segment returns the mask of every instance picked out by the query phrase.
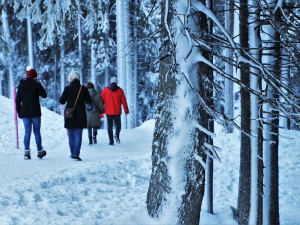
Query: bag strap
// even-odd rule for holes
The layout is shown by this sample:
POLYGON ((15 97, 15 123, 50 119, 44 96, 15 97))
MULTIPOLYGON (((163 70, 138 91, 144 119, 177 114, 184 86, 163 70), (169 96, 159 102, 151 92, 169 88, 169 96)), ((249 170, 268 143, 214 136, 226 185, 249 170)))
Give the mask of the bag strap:
POLYGON ((75 103, 73 107, 73 111, 74 110, 77 103, 78 98, 81 91, 82 85, 80 85, 80 88, 78 93, 77 96, 75 103))

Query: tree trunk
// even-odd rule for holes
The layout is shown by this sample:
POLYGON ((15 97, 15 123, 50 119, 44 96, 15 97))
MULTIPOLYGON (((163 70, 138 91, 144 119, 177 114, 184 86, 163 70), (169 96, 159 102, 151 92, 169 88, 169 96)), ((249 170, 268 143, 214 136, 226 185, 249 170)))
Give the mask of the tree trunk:
MULTIPOLYGON (((214 162, 212 158, 211 157, 207 157, 206 176, 206 186, 205 190, 207 199, 207 209, 209 213, 213 214, 213 174, 214 162)), ((209 89, 208 89, 206 94, 207 96, 206 101, 207 99, 207 105, 208 105, 212 108, 214 108, 213 93, 213 89, 211 88, 209 89)), ((213 134, 214 130, 214 122, 212 117, 209 117, 208 124, 208 130, 212 132, 213 134)), ((208 33, 213 34, 213 23, 209 18, 208 21, 208 33)), ((214 0, 209 0, 207 1, 206 2, 207 8, 211 9, 213 11, 214 0)), ((214 80, 213 72, 212 68, 205 72, 209 75, 209 80, 214 80)), ((205 54, 208 59, 213 63, 213 55, 211 54, 205 54)), ((213 139, 209 136, 207 136, 207 140, 210 145, 213 145, 213 139)))
MULTIPOLYGON (((120 87, 124 89, 125 95, 126 93, 126 48, 125 27, 124 0, 116 0, 116 11, 117 41, 117 66, 118 84, 120 87)), ((124 113, 122 113, 121 117, 124 128, 127 128, 127 119, 124 113)))
POLYGON ((158 111, 158 115, 155 126, 152 151, 152 172, 147 197, 147 205, 148 213, 154 217, 159 217, 166 216, 171 224, 199 224, 201 207, 205 185, 205 166, 206 156, 204 148, 204 142, 207 142, 207 137, 198 127, 200 126, 208 130, 208 115, 197 101, 197 97, 194 93, 195 89, 204 100, 207 96, 207 86, 208 70, 206 65, 193 64, 194 60, 197 54, 201 54, 198 49, 192 48, 191 53, 186 47, 188 43, 184 29, 184 25, 196 34, 196 29, 207 27, 207 22, 205 16, 199 17, 186 17, 182 26, 178 15, 184 15, 183 7, 177 7, 177 1, 162 1, 162 23, 161 39, 162 45, 160 54, 162 61, 160 65, 160 74, 158 88, 158 100, 157 105, 158 111), (189 73, 185 74, 185 68, 189 73))
MULTIPOLYGON (((109 61, 109 42, 109 34, 108 36, 109 29, 106 29, 104 34, 104 38, 105 56, 105 64, 106 62, 105 71, 104 82, 104 86, 107 86, 109 83, 109 76, 110 72, 109 67, 110 62, 109 61)), ((108 20, 109 22, 109 2, 105 2, 105 14, 106 18, 105 19, 107 22, 106 27, 109 27, 108 20)))
POLYGON ((65 53, 65 49, 63 37, 62 36, 60 43, 60 93, 62 94, 63 91, 65 86, 65 68, 64 63, 65 53))
POLYGON ((134 114, 135 116, 134 107, 134 88, 133 67, 133 57, 132 47, 133 49, 132 35, 130 21, 130 1, 128 0, 124 0, 124 6, 125 16, 124 20, 125 26, 125 36, 126 42, 125 40, 126 50, 126 87, 125 91, 129 109, 130 113, 127 117, 127 128, 134 128, 135 121, 134 120, 134 114))
POLYGON ((83 70, 83 66, 82 49, 82 43, 81 20, 81 12, 80 1, 78 0, 76 2, 78 10, 78 20, 77 24, 78 40, 78 46, 79 58, 80 64, 79 66, 80 80, 81 85, 83 82, 83 73, 82 75, 83 70))
POLYGON ((11 43, 11 38, 10 33, 8 20, 7 15, 6 8, 3 8, 2 13, 2 18, 4 34, 5 39, 8 44, 9 50, 7 57, 8 66, 9 76, 9 97, 12 98, 13 98, 13 92, 15 85, 14 78, 14 74, 13 63, 12 54, 14 51, 13 47, 11 43))
MULTIPOLYGON (((241 87, 241 129, 242 131, 241 136, 240 159, 239 191, 238 194, 238 204, 237 208, 238 212, 238 224, 249 224, 250 203, 251 183, 251 141, 249 136, 250 132, 250 95, 248 91, 241 87)), ((248 35, 248 15, 249 17, 247 0, 240 0, 240 42, 242 49, 249 50, 248 35)), ((245 63, 241 63, 241 81, 245 86, 250 86, 250 80, 249 65, 245 63)))
MULTIPOLYGON (((262 177, 263 179, 262 172, 263 168, 262 167, 260 151, 260 135, 259 119, 260 115, 259 108, 259 96, 250 93, 251 109, 251 171, 251 206, 250 213, 249 224, 262 224, 262 186, 263 188, 262 177)), ((249 4, 249 17, 248 21, 251 26, 249 26, 249 45, 250 49, 249 52, 259 63, 261 60, 261 55, 259 51, 261 47, 259 19, 259 15, 258 2, 255 0, 248 0, 249 4)), ((257 75, 253 74, 259 74, 258 69, 250 68, 251 73, 250 80, 250 87, 254 90, 259 93, 261 92, 260 81, 257 75)))
POLYGON ((93 38, 91 41, 91 79, 90 77, 91 82, 95 85, 95 87, 97 86, 96 82, 95 71, 96 63, 95 48, 95 41, 93 38))
MULTIPOLYGON (((32 32, 31 19, 30 15, 28 15, 27 18, 27 32, 28 44, 28 48, 29 64, 30 66, 34 67, 34 63, 33 50, 33 45, 32 32)), ((29 14, 29 12, 27 13, 29 14)))
MULTIPOLYGON (((228 118, 233 119, 234 115, 233 113, 234 111, 234 98, 233 83, 230 79, 225 79, 225 101, 224 108, 225 114, 228 118)), ((234 25, 234 0, 226 0, 225 3, 225 28, 231 37, 233 37, 234 29, 233 31, 234 25)), ((225 72, 233 76, 233 66, 228 63, 225 62, 225 72)), ((227 48, 225 50, 225 57, 232 59, 233 57, 233 52, 231 49, 227 48)), ((231 133, 232 131, 233 133, 233 127, 229 127, 228 131, 231 133)))
POLYGON ((138 126, 138 111, 137 113, 138 107, 138 98, 137 100, 138 92, 138 59, 137 32, 138 27, 137 20, 137 15, 138 17, 137 11, 139 3, 139 1, 138 0, 134 0, 134 16, 133 21, 134 19, 133 32, 134 39, 133 46, 133 86, 134 84, 133 91, 133 95, 134 99, 133 100, 134 118, 135 124, 134 122, 134 127, 138 126))
MULTIPOLYGON (((264 218, 263 219, 263 224, 270 224, 274 225, 279 224, 279 195, 278 191, 279 189, 278 182, 279 178, 278 155, 279 137, 278 139, 279 125, 279 113, 277 108, 268 103, 264 104, 265 119, 264 128, 265 132, 264 139, 264 167, 265 165, 264 174, 264 188, 263 211, 264 218)), ((266 39, 267 39, 266 48, 270 50, 265 52, 266 54, 266 61, 267 65, 277 79, 280 80, 280 70, 281 66, 280 57, 281 53, 280 46, 280 34, 270 25, 265 25, 265 31, 268 35, 266 39)), ((268 85, 266 92, 269 99, 279 102, 279 97, 277 93, 268 85)), ((268 6, 268 10, 272 10, 276 7, 276 2, 269 0, 267 2, 268 6)), ((275 14, 275 19, 278 23, 280 20, 279 10, 275 14)))

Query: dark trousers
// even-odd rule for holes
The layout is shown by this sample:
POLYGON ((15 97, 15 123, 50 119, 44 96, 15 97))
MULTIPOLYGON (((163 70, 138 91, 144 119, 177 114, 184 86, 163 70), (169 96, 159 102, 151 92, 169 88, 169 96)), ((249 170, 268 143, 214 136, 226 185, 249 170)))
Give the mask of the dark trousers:
POLYGON ((106 115, 108 124, 108 131, 109 139, 110 143, 114 143, 113 134, 113 122, 115 123, 116 129, 115 135, 119 138, 119 136, 121 129, 121 115, 106 115))
POLYGON ((88 137, 93 137, 91 136, 96 137, 97 135, 97 133, 98 127, 88 127, 88 137))

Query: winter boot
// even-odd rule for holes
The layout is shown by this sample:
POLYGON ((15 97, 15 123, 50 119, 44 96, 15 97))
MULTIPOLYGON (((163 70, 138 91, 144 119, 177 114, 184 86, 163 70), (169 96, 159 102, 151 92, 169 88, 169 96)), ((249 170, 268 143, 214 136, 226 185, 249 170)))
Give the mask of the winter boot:
POLYGON ((93 138, 94 145, 95 144, 97 144, 97 139, 95 135, 93 138))
POLYGON ((120 140, 118 136, 116 134, 115 137, 116 143, 120 144, 120 140))
POLYGON ((29 148, 29 150, 25 150, 24 153, 24 159, 26 160, 30 160, 31 159, 30 150, 29 148))
POLYGON ((46 151, 42 149, 43 150, 39 150, 38 152, 38 156, 37 154, 38 158, 42 159, 45 155, 46 157, 46 151))
POLYGON ((79 156, 75 156, 72 158, 76 161, 82 161, 82 160, 79 156))
POLYGON ((92 146, 93 145, 92 138, 93 137, 89 137, 89 145, 92 146))

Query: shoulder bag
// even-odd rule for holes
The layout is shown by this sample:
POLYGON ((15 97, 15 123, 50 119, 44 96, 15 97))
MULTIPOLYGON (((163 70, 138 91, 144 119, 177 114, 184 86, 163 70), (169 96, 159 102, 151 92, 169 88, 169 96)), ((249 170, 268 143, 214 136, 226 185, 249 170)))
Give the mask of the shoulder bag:
POLYGON ((74 117, 74 111, 79 95, 81 91, 82 86, 80 86, 79 92, 78 92, 76 100, 74 105, 73 108, 65 108, 64 113, 65 120, 66 119, 70 119, 74 117))

